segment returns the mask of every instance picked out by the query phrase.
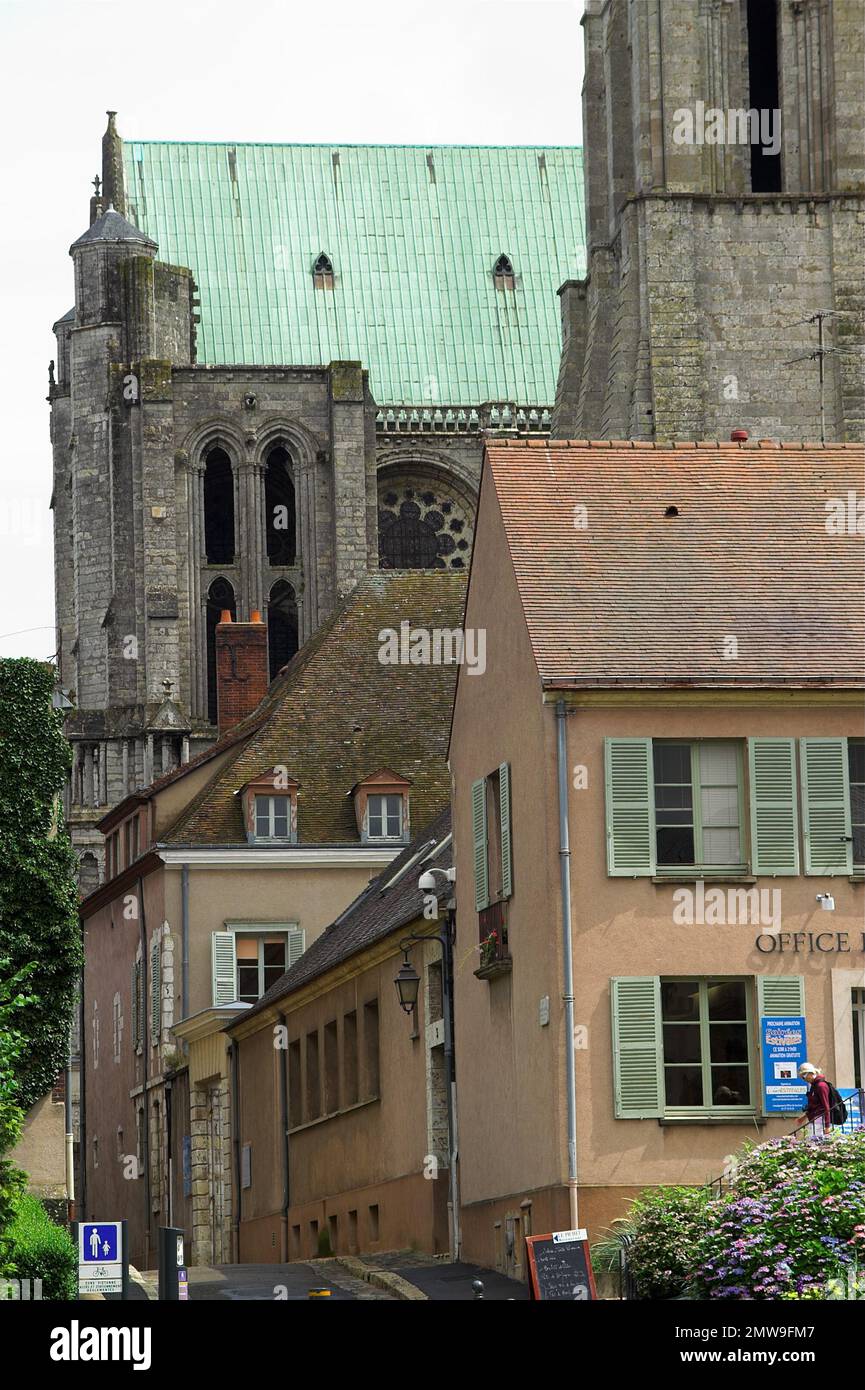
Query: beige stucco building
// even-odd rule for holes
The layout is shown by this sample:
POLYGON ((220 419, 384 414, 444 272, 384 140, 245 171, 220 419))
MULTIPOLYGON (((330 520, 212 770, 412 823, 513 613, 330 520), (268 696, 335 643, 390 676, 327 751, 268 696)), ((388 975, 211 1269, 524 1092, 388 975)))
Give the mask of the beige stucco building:
POLYGON ((465 627, 486 631, 486 673, 458 681, 450 751, 458 902, 455 993, 463 1255, 524 1278, 522 1235, 585 1225, 593 1239, 644 1186, 712 1180, 743 1141, 788 1133, 802 1107, 798 1097, 777 1117, 766 1112, 766 1088, 787 1078, 763 1074, 761 1019, 805 1017, 808 1054, 839 1087, 863 1084, 865 977, 863 969, 863 809, 861 535, 831 523, 862 471, 860 448, 550 444, 515 443, 486 451, 465 627), (573 984, 567 982, 565 937, 573 955, 573 984))

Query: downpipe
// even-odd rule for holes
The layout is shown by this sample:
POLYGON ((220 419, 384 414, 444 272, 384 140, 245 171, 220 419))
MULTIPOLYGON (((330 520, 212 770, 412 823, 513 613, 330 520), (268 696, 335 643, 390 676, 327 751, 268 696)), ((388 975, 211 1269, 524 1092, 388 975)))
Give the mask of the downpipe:
POLYGON ((570 874, 568 767, 566 725, 567 711, 564 701, 560 699, 556 702, 560 885, 562 924, 562 952, 566 1079, 568 1174, 570 1228, 574 1230, 579 1228, 578 1211, 575 1055, 572 922, 570 874))

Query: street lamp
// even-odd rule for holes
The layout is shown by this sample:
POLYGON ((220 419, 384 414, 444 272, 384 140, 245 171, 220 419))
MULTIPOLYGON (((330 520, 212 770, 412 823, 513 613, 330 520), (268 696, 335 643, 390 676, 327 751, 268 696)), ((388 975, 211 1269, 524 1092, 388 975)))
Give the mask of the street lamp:
POLYGON ((412 1014, 417 1007, 420 979, 419 975, 409 960, 407 950, 405 950, 402 964, 394 981, 399 999, 400 1007, 408 1014, 412 1014))

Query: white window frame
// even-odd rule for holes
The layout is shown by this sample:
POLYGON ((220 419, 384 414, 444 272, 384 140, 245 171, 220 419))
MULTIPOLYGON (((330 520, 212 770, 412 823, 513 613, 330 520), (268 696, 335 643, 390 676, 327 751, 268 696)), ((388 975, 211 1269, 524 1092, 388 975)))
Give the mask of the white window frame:
POLYGON ((388 841, 392 842, 403 841, 405 834, 405 808, 403 796, 399 793, 372 793, 368 795, 366 811, 366 837, 369 841, 376 842, 388 841), (389 799, 397 800, 399 809, 399 831, 395 834, 387 833, 389 813, 386 803, 389 799), (375 801, 385 802, 381 815, 383 832, 379 834, 374 834, 370 828, 372 812, 372 804, 375 801))
MULTIPOLYGON (((739 738, 718 739, 694 738, 658 738, 652 737, 652 801, 654 816, 656 876, 670 875, 704 869, 708 874, 738 873, 743 874, 749 872, 749 863, 746 857, 745 798, 743 744, 739 738), (656 746, 683 745, 690 748, 690 763, 692 803, 691 808, 692 818, 691 825, 694 842, 694 864, 662 864, 658 861, 657 838, 659 811, 656 794, 658 783, 654 773, 654 753, 656 746), (732 746, 736 755, 738 828, 740 860, 732 863, 708 863, 702 857, 704 831, 708 828, 703 825, 702 791, 713 784, 703 781, 700 752, 705 745, 723 744, 732 746)), ((659 813, 663 820, 663 807, 659 813)))
POLYGON ((267 842, 285 843, 293 841, 292 820, 292 797, 286 792, 255 792, 253 799, 253 833, 254 841, 260 843, 267 842), (287 827, 285 835, 277 835, 274 828, 276 819, 275 801, 285 801, 287 810, 286 815, 287 827), (268 802, 268 818, 269 834, 260 836, 258 829, 259 819, 259 802, 268 802))

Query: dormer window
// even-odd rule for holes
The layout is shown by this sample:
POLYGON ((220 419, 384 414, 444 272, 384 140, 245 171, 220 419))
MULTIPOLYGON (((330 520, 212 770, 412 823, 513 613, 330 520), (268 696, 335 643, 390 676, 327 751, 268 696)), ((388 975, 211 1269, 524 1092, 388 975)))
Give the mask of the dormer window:
POLYGON ((409 781, 393 770, 385 768, 362 779, 350 792, 354 799, 356 820, 362 843, 407 843, 409 838, 409 781))
POLYGON ((497 260, 493 269, 494 282, 497 290, 502 291, 508 290, 513 291, 515 287, 515 277, 512 262, 506 254, 501 254, 497 260))
POLYGON ((247 840, 250 844, 285 843, 297 843, 297 796, 299 784, 287 774, 285 768, 274 767, 252 779, 240 791, 243 817, 247 840))
POLYGON ((334 276, 333 265, 326 253, 322 252, 315 261, 313 268, 314 285, 316 289, 327 290, 332 290, 334 286, 334 276))

